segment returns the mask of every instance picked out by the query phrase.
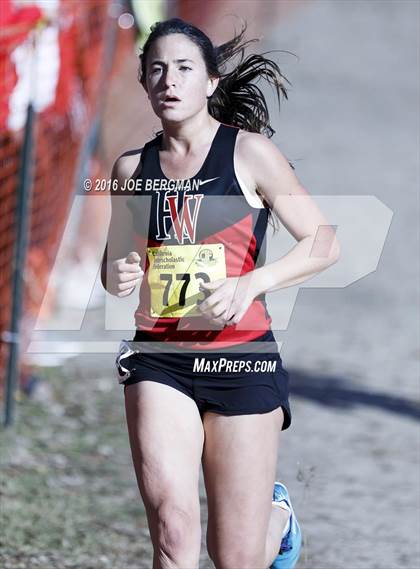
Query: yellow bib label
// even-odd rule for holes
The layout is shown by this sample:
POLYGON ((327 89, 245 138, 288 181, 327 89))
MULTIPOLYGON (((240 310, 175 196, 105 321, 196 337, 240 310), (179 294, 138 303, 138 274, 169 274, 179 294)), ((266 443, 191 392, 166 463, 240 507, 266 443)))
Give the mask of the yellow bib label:
POLYGON ((150 316, 155 317, 163 317, 202 316, 197 307, 205 298, 205 293, 199 290, 199 282, 210 282, 222 278, 226 278, 226 267, 225 250, 223 244, 190 244, 186 245, 172 245, 156 247, 148 247, 147 252, 149 263, 148 275, 151 297, 151 307, 150 316))

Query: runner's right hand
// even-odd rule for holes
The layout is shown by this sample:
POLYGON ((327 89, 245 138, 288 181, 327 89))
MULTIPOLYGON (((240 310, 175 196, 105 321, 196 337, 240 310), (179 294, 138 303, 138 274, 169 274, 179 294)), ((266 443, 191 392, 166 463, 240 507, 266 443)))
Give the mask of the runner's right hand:
POLYGON ((139 264, 141 259, 140 255, 134 251, 128 254, 127 257, 115 260, 111 264, 110 277, 112 294, 114 294, 120 298, 130 295, 138 284, 142 282, 144 273, 139 264))

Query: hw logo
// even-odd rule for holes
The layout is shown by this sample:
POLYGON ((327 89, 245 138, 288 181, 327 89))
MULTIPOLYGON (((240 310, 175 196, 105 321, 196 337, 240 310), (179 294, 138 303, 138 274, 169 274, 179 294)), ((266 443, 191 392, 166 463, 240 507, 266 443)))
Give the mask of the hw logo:
POLYGON ((200 206, 204 194, 186 195, 182 192, 177 192, 176 195, 169 195, 165 192, 158 192, 157 198, 156 219, 156 223, 158 230, 158 234, 155 238, 163 240, 172 238, 168 231, 168 224, 174 228, 174 236, 179 244, 184 244, 184 239, 188 239, 191 244, 195 243, 197 219, 200 206))

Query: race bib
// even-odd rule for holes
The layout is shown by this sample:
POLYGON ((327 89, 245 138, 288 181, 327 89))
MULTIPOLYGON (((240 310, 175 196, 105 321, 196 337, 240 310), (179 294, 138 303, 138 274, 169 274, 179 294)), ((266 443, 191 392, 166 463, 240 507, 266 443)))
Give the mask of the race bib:
POLYGON ((223 244, 190 244, 188 245, 171 245, 156 247, 147 247, 147 253, 149 262, 148 277, 151 299, 151 305, 150 316, 155 317, 163 317, 202 316, 197 307, 209 294, 199 290, 200 282, 211 282, 221 278, 226 278, 226 268, 225 249, 223 244))

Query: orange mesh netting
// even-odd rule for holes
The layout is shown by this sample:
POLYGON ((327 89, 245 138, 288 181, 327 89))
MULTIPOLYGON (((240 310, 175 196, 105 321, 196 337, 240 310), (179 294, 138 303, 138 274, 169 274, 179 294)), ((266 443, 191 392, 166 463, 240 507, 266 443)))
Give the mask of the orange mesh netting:
MULTIPOLYGON (((16 241, 15 212, 27 100, 29 90, 36 111, 32 143, 32 178, 29 225, 30 229, 24 276, 23 320, 21 326, 23 345, 26 341, 25 322, 34 321, 38 315, 77 185, 83 145, 101 106, 105 86, 125 51, 132 48, 134 39, 118 28, 116 18, 110 16, 110 0, 91 0, 84 2, 61 0, 55 13, 45 13, 37 7, 17 7, 8 0, 2 0, 0 46, 0 304, 0 396, 3 390, 9 350, 7 334, 10 324, 12 303, 14 246, 16 241), (35 90, 41 93, 41 102, 33 98, 35 90), (30 74, 25 66, 32 66, 30 74)), ((94 160, 95 171, 86 173, 92 177, 104 175, 94 160)), ((47 313, 53 309, 51 305, 43 307, 47 313)))

